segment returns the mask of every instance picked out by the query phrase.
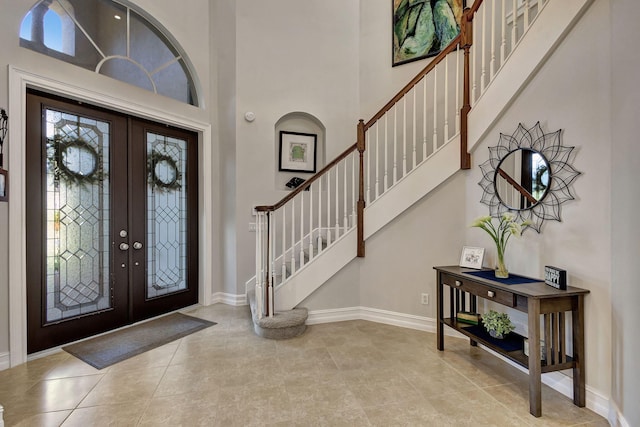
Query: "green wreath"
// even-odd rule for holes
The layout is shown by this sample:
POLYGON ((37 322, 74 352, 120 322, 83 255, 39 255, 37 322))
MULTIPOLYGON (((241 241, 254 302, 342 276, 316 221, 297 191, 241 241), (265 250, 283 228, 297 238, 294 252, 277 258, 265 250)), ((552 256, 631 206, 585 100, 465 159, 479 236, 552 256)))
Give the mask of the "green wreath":
POLYGON ((71 139, 64 139, 59 135, 55 135, 53 140, 49 139, 49 145, 53 150, 53 156, 49 158, 53 168, 55 178, 63 181, 71 185, 75 185, 84 186, 88 184, 95 184, 101 182, 104 177, 102 166, 101 156, 93 146, 81 138, 71 139), (90 170, 84 171, 79 168, 73 168, 67 158, 71 149, 76 149, 93 160, 90 170))
POLYGON ((177 190, 181 188, 181 184, 180 181, 182 176, 178 168, 177 163, 172 157, 152 150, 152 153, 148 156, 147 165, 149 173, 149 180, 152 185, 162 191, 177 190), (165 163, 165 167, 168 167, 174 171, 174 173, 169 175, 167 179, 158 175, 156 171, 156 166, 162 163, 165 163))

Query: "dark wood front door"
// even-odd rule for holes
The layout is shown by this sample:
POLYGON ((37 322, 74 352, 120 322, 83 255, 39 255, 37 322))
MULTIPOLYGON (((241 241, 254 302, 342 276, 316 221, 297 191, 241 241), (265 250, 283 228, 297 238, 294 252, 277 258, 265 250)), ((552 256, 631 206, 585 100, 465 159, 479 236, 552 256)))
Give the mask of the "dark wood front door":
POLYGON ((27 95, 27 135, 26 194, 28 353, 33 353, 194 304, 198 299, 197 158, 197 134, 31 91, 27 95))

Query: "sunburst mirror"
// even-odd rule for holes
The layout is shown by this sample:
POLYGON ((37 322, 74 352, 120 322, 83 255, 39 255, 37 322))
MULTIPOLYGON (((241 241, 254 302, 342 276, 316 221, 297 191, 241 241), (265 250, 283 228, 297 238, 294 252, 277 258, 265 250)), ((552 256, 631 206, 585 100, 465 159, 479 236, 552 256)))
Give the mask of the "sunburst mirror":
POLYGON ((581 174, 570 163, 574 147, 563 146, 561 140, 561 129, 551 133, 544 133, 539 122, 529 129, 520 124, 512 135, 500 134, 500 138, 497 146, 489 147, 490 155, 488 160, 480 166, 483 176, 479 184, 483 189, 481 203, 489 206, 491 216, 498 217, 507 211, 515 214, 517 222, 526 221, 530 223, 529 227, 540 233, 544 220, 560 220, 560 204, 575 198, 571 189, 572 182, 581 174))

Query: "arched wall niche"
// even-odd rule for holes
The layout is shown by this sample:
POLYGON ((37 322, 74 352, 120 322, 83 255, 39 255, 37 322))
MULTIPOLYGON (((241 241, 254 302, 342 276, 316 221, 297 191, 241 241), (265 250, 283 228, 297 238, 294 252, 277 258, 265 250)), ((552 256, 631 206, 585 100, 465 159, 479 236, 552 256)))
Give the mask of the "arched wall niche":
POLYGON ((313 173, 284 171, 279 171, 280 159, 280 132, 283 131, 317 135, 316 157, 316 172, 324 167, 326 156, 325 142, 326 129, 323 123, 317 117, 305 112, 292 112, 284 115, 276 122, 274 136, 274 156, 276 168, 275 181, 275 188, 278 190, 290 191, 291 189, 286 187, 286 183, 294 177, 298 177, 306 180, 313 175, 313 173))

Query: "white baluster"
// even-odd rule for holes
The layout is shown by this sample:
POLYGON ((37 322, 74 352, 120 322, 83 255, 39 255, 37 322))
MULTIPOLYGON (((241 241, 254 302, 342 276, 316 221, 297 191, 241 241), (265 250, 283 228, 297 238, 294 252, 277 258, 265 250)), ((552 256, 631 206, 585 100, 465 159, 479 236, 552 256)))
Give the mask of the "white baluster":
POLYGON ((460 120, 461 122, 460 113, 460 88, 462 84, 460 77, 460 57, 462 56, 460 50, 459 44, 456 50, 456 69, 455 90, 456 94, 455 96, 456 108, 455 106, 456 118, 456 134, 460 133, 460 120))
POLYGON ((313 233, 314 228, 313 225, 313 194, 312 185, 308 186, 309 192, 309 261, 313 260, 314 255, 314 251, 313 244, 314 244, 313 233))
POLYGON ((286 207, 282 206, 282 235, 281 240, 282 240, 281 271, 282 276, 281 281, 283 284, 286 279, 286 266, 287 262, 286 257, 286 207))
MULTIPOLYGON (((395 180, 397 176, 397 114, 398 104, 396 103, 393 108, 394 112, 393 129, 393 160, 392 185, 395 184, 395 180)), ((386 186, 385 189, 386 192, 386 186)))
POLYGON ((366 203, 369 204, 371 200, 371 170, 370 166, 371 158, 371 133, 367 130, 366 137, 366 171, 365 169, 364 174, 366 181, 366 193, 365 191, 366 199, 366 203))
POLYGON ((423 116, 422 120, 423 124, 423 156, 422 160, 424 161, 428 156, 427 151, 427 77, 426 74, 423 78, 424 85, 423 86, 423 116))
POLYGON ((327 228, 326 226, 327 234, 326 236, 327 240, 327 248, 331 244, 332 240, 331 223, 331 197, 332 199, 330 180, 330 170, 325 174, 327 182, 326 189, 327 187, 327 213, 326 211, 327 219, 327 228))
MULTIPOLYGON (((477 69, 478 55, 479 49, 478 45, 475 41, 470 50, 470 57, 472 72, 472 79, 471 98, 470 102, 473 106, 477 97, 477 69)), ((473 25, 472 29, 473 35, 473 41, 478 40, 478 25, 473 25)), ((474 16, 474 22, 477 15, 477 11, 474 16)))
POLYGON ((335 235, 336 241, 340 237, 339 210, 339 164, 336 164, 335 169, 335 235))
POLYGON ((482 36, 481 43, 481 65, 480 88, 480 95, 484 92, 486 85, 486 31, 486 12, 487 8, 485 3, 483 3, 482 7, 482 25, 481 32, 482 36))
POLYGON ((518 34, 518 28, 517 21, 518 17, 517 8, 517 0, 513 0, 512 5, 512 36, 511 51, 512 53, 514 49, 517 41, 518 34))
POLYGON ((449 55, 444 59, 445 67, 444 92, 444 124, 443 139, 445 143, 449 140, 449 97, 450 95, 448 78, 449 76, 449 55))
POLYGON ((299 264, 301 269, 305 265, 304 252, 304 190, 300 193, 300 243, 299 264))
POLYGON ((528 29, 529 28, 530 20, 529 16, 530 8, 529 0, 524 0, 524 30, 528 29))
MULTIPOLYGON (((416 108, 417 84, 413 89, 413 110, 412 131, 413 135, 412 152, 412 170, 415 169, 417 161, 416 158, 417 152, 416 143, 417 145, 416 122, 416 114, 417 116, 416 108)), ((406 170, 405 173, 406 175, 406 170)))
POLYGON ((317 180, 318 184, 318 210, 317 208, 318 216, 318 238, 317 253, 319 254, 323 249, 320 243, 322 239, 322 210, 322 177, 317 180))
POLYGON ((379 169, 379 164, 380 160, 379 151, 379 120, 376 124, 376 133, 375 156, 375 198, 377 199, 380 194, 379 189, 379 176, 380 178, 379 169))
POLYGON ((496 54, 495 45, 496 41, 495 32, 496 28, 495 21, 495 0, 492 0, 491 7, 491 54, 490 69, 489 82, 495 74, 496 66, 496 54))
POLYGON ((352 188, 352 207, 351 226, 353 227, 356 223, 356 205, 358 198, 359 200, 359 195, 356 190, 356 183, 359 178, 359 172, 358 168, 359 162, 356 160, 359 160, 359 154, 356 150, 352 156, 352 169, 351 167, 352 172, 351 176, 352 188), (358 173, 355 172, 358 171, 358 173))
POLYGON ((347 167, 347 160, 345 159, 340 163, 344 163, 344 168, 343 191, 344 194, 343 199, 343 221, 344 233, 348 232, 348 206, 347 195, 348 197, 347 188, 347 180, 348 182, 347 175, 348 174, 347 167))
POLYGON ((434 79, 433 102, 433 139, 432 143, 433 147, 433 153, 437 150, 438 146, 437 119, 437 93, 438 65, 436 65, 433 70, 434 74, 434 79))
MULTIPOLYGON (((407 171, 406 170, 407 145, 407 121, 406 123, 407 115, 407 111, 406 100, 407 96, 405 95, 403 98, 403 128, 402 126, 403 142, 402 144, 403 148, 403 159, 402 176, 405 176, 407 171)), ((394 173, 394 183, 397 176, 394 173)))
POLYGON ((504 63, 506 55, 506 0, 501 0, 501 37, 500 60, 500 68, 504 63))
POLYGON ((295 240, 295 221, 296 217, 295 212, 295 198, 291 200, 291 243, 290 274, 293 275, 296 271, 296 261, 295 240))
POLYGON ((385 153, 384 158, 384 180, 383 193, 387 191, 388 185, 388 153, 389 149, 388 138, 388 122, 387 120, 388 114, 385 114, 385 134, 384 149, 385 153))

